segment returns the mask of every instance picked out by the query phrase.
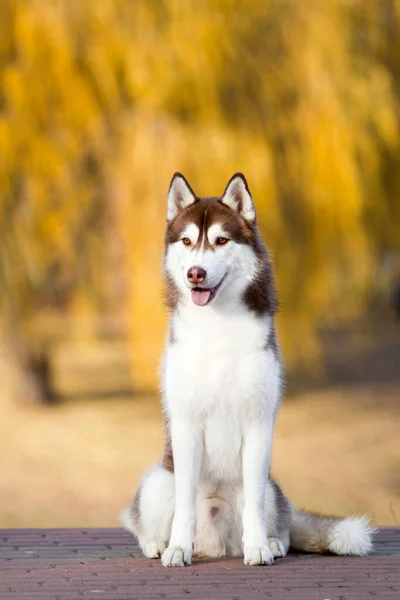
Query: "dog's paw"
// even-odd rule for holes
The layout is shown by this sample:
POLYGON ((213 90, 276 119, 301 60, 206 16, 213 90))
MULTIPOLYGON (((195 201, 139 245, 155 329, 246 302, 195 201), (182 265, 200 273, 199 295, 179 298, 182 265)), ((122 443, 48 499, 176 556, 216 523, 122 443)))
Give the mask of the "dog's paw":
POLYGON ((140 541, 139 539, 143 554, 148 558, 159 558, 162 554, 166 548, 166 544, 162 541, 140 541))
POLYGON ((181 547, 175 546, 169 546, 163 553, 161 558, 162 564, 166 567, 181 567, 191 565, 192 554, 192 550, 187 548, 185 549, 181 547))
POLYGON ((244 565, 272 565, 274 561, 274 557, 273 554, 268 546, 244 546, 244 565))
POLYGON ((285 546, 282 541, 278 538, 274 537, 269 537, 268 540, 269 546, 272 554, 274 558, 277 558, 286 556, 287 552, 285 546))

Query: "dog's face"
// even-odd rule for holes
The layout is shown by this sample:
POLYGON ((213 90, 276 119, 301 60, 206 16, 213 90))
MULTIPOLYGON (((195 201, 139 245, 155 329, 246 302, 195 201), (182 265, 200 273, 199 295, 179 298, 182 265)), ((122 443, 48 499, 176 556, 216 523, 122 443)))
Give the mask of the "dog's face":
POLYGON ((165 267, 167 277, 180 297, 200 307, 221 303, 225 297, 240 297, 256 276, 259 262, 261 248, 256 223, 256 213, 245 178, 240 174, 234 175, 228 184, 223 195, 216 198, 198 198, 182 175, 175 174, 171 183, 168 196, 165 267))

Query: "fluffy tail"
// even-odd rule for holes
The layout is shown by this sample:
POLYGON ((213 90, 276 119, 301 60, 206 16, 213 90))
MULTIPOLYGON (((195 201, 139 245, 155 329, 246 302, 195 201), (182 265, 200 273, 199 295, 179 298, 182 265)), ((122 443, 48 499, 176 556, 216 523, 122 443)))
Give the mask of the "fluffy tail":
POLYGON ((338 518, 323 517, 315 514, 298 511, 293 508, 290 532, 290 543, 292 548, 308 552, 325 553, 331 553, 339 555, 366 555, 372 551, 372 536, 375 530, 369 524, 368 519, 364 516, 360 517, 338 518))

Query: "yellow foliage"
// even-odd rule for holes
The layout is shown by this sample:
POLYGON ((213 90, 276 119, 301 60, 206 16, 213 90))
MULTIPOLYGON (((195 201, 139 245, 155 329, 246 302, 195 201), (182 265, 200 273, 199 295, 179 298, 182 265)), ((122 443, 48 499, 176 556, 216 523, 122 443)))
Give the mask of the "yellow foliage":
POLYGON ((287 359, 315 352, 316 332, 320 321, 351 315, 362 308, 384 254, 400 248, 400 147, 399 136, 400 8, 394 0, 304 1, 221 0, 157 2, 153 0, 81 0, 4 0, 0 6, 0 227, 4 237, 0 271, 7 294, 3 294, 3 311, 20 315, 33 314, 35 298, 52 283, 49 274, 54 263, 65 265, 75 274, 73 294, 107 298, 107 231, 109 214, 126 249, 134 376, 140 388, 153 385, 165 316, 160 306, 162 243, 166 193, 172 172, 182 170, 199 194, 220 194, 233 171, 245 171, 258 208, 260 225, 274 256, 283 310, 280 323, 287 359))

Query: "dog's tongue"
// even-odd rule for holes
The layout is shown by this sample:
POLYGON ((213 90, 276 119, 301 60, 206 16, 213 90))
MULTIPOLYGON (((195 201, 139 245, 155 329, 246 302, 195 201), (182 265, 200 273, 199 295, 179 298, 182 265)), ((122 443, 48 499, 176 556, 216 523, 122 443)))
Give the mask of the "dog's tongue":
POLYGON ((199 306, 202 306, 206 305, 209 299, 211 294, 211 290, 209 289, 192 289, 191 292, 192 300, 195 304, 199 306))

